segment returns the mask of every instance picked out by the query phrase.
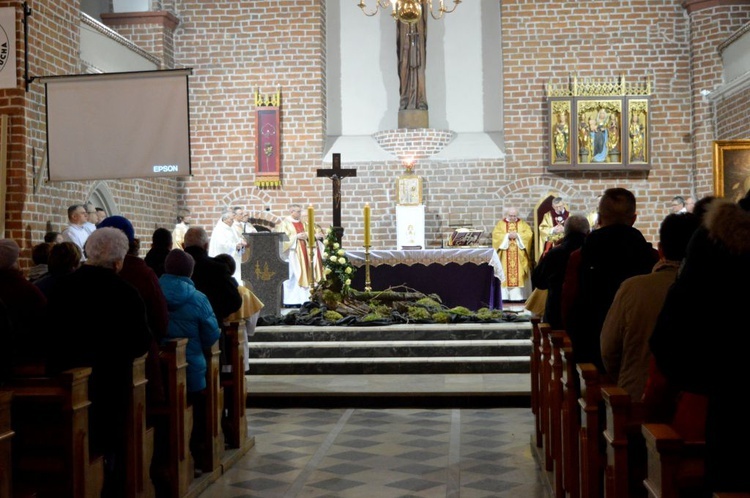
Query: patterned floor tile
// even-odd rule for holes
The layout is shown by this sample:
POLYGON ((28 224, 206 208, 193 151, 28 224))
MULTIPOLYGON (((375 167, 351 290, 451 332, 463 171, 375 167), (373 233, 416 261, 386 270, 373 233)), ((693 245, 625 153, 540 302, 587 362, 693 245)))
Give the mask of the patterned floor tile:
POLYGON ((530 435, 534 432, 533 417, 529 409, 520 408, 474 409, 317 409, 299 408, 285 409, 251 408, 248 412, 248 433, 255 437, 255 446, 202 494, 200 498, 441 498, 545 498, 544 489, 529 445, 530 435))

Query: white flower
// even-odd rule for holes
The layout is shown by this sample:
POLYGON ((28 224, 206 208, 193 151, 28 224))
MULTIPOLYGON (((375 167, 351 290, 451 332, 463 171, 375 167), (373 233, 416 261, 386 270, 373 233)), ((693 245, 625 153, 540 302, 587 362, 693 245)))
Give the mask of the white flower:
POLYGON ((333 246, 334 249, 338 249, 340 248, 340 244, 338 243, 334 243, 333 246))
POLYGON ((339 256, 343 256, 345 253, 346 252, 342 249, 339 249, 337 253, 339 256))
POLYGON ((338 261, 338 259, 335 255, 331 255, 333 256, 330 256, 329 260, 334 263, 338 261))
POLYGON ((340 258, 338 258, 338 263, 343 265, 344 264, 346 263, 346 259, 342 257, 340 258))
POLYGON ((329 255, 328 252, 324 252, 323 254, 323 258, 326 259, 330 256, 329 255))
POLYGON ((328 275, 332 272, 331 268, 325 268, 324 273, 326 274, 324 275, 328 275))
POLYGON ((346 285, 350 285, 351 283, 351 279, 346 279, 345 284, 346 285))
POLYGON ((352 269, 351 267, 347 267, 345 270, 346 275, 347 274, 351 274, 352 273, 352 269))

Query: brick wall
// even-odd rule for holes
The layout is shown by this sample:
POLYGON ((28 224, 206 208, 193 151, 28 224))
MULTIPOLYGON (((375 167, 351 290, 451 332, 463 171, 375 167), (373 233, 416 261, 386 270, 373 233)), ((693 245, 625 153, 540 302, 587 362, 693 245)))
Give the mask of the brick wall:
MULTIPOLYGON (((427 244, 438 244, 451 221, 468 220, 490 232, 506 206, 516 206, 529 222, 538 201, 551 192, 564 195, 573 211, 589 211, 603 188, 616 185, 631 188, 639 199, 638 225, 653 242, 671 196, 692 193, 703 195, 712 192, 711 143, 714 132, 723 137, 748 136, 746 92, 718 106, 719 130, 710 129, 710 107, 699 96, 700 89, 716 87, 720 64, 716 46, 750 17, 747 5, 713 6, 686 13, 680 0, 660 2, 533 2, 526 0, 502 1, 503 67, 506 157, 502 159, 417 159, 415 173, 423 176, 427 244), (651 172, 547 172, 545 83, 563 82, 573 73, 588 78, 651 78, 655 86, 651 104, 651 172)), ((247 205, 253 217, 278 222, 291 202, 315 205, 321 220, 331 220, 331 181, 316 177, 316 169, 331 167, 325 163, 325 2, 281 0, 216 3, 207 11, 205 1, 161 2, 169 12, 158 22, 123 24, 113 27, 162 59, 162 67, 193 68, 190 84, 193 176, 183 180, 133 180, 104 182, 124 215, 134 219, 137 235, 148 240, 154 227, 171 225, 177 206, 190 207, 192 222, 212 228, 223 206, 247 205), (264 191, 254 186, 255 149, 254 92, 271 93, 281 90, 283 187, 264 191), (178 22, 172 30, 170 15, 178 22)), ((101 182, 58 182, 34 187, 33 172, 40 166, 44 147, 44 86, 35 81, 26 93, 23 87, 23 53, 19 43, 19 88, 0 91, 0 108, 11 116, 6 234, 23 242, 25 257, 31 244, 39 241, 48 225, 59 230, 64 224, 67 205, 84 200, 101 182)), ((357 168, 357 176, 342 181, 342 213, 346 246, 361 246, 361 214, 365 201, 371 204, 373 244, 376 249, 395 245, 395 179, 405 171, 399 160, 352 162, 343 157, 344 167, 357 168)), ((40 0, 35 3, 29 31, 29 71, 32 76, 74 74, 82 70, 78 55, 78 2, 71 0, 40 0)), ((0 0, 0 6, 18 7, 17 40, 22 40, 21 13, 16 1, 0 0)), ((400 134, 385 132, 381 138, 393 140, 400 134)))

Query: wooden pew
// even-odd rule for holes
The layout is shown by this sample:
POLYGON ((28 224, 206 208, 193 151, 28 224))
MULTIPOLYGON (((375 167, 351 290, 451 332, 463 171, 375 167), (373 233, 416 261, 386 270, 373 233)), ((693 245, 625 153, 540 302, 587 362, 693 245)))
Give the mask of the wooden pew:
POLYGON ((686 441, 668 424, 645 423, 641 427, 643 436, 645 440, 647 456, 647 474, 644 485, 650 498, 680 498, 682 490, 699 490, 705 486, 705 441, 686 441))
POLYGON ((579 403, 581 426, 579 436, 579 450, 580 488, 581 498, 600 498, 603 493, 603 470, 602 437, 601 380, 600 374, 595 364, 585 363, 578 363, 577 368, 579 376, 580 394, 579 403))
POLYGON ((165 342, 160 349, 160 358, 164 380, 166 403, 162 406, 149 406, 149 419, 155 426, 155 445, 159 450, 155 456, 156 460, 153 472, 158 497, 181 498, 187 494, 193 478, 194 463, 190 451, 190 439, 193 421, 192 407, 188 406, 187 399, 186 372, 187 365, 186 356, 187 339, 173 339, 165 342))
POLYGON ((11 390, 0 390, 0 498, 11 498, 12 494, 12 438, 14 433, 11 427, 11 405, 13 394, 11 390))
POLYGON ((578 408, 578 401, 580 397, 579 377, 576 367, 572 346, 568 339, 562 350, 562 373, 563 377, 562 382, 563 387, 562 400, 562 448, 563 486, 568 498, 580 498, 579 454, 580 412, 578 408))
POLYGON ((14 486, 26 485, 35 490, 39 498, 50 497, 94 498, 100 496, 103 485, 103 459, 99 456, 92 457, 89 453, 89 434, 88 411, 91 404, 88 395, 88 384, 92 369, 87 367, 68 370, 55 377, 13 378, 6 387, 13 391, 12 412, 12 428, 15 433, 13 442, 14 486))
POLYGON ((218 470, 221 474, 221 462, 224 451, 224 437, 221 425, 222 414, 224 405, 223 396, 223 390, 220 380, 221 362, 219 340, 212 345, 210 350, 205 352, 207 365, 206 380, 206 406, 204 452, 200 466, 202 472, 213 472, 218 470))
POLYGON ((147 427, 146 418, 146 368, 145 364, 147 354, 143 356, 134 360, 131 380, 132 384, 132 395, 126 421, 126 451, 127 455, 126 470, 126 496, 134 498, 153 498, 156 493, 150 475, 150 471, 154 449, 154 427, 147 427))
POLYGON ((246 339, 244 329, 245 325, 244 320, 229 323, 222 327, 222 332, 225 336, 226 357, 228 362, 227 369, 221 373, 221 383, 224 393, 224 406, 222 418, 222 426, 227 447, 233 449, 242 447, 247 441, 246 399, 247 395, 246 382, 244 371, 244 354, 243 343, 246 339))
POLYGON ((601 393, 605 409, 605 428, 603 434, 606 446, 604 467, 605 493, 606 498, 633 498, 646 496, 643 481, 645 477, 645 445, 641 431, 641 425, 644 421, 644 405, 640 402, 633 402, 629 394, 622 388, 615 386, 601 386, 601 393))
POLYGON ((553 461, 551 449, 550 418, 550 393, 552 378, 551 361, 550 363, 552 349, 551 344, 551 327, 545 323, 540 323, 539 327, 541 338, 540 371, 540 390, 539 407, 543 446, 542 447, 543 458, 542 465, 545 471, 553 471, 553 461))
POLYGON ((553 490, 556 497, 564 497, 565 493, 563 482, 562 417, 563 376, 562 349, 566 346, 570 346, 570 341, 566 333, 561 330, 552 330, 550 334, 551 350, 550 361, 551 379, 549 395, 550 403, 550 450, 553 462, 553 490))
POLYGON ((531 317, 530 321, 532 325, 532 345, 530 361, 530 374, 531 408, 535 421, 534 443, 537 448, 541 448, 543 444, 539 406, 540 392, 540 379, 541 335, 539 330, 539 326, 541 319, 536 315, 531 317))

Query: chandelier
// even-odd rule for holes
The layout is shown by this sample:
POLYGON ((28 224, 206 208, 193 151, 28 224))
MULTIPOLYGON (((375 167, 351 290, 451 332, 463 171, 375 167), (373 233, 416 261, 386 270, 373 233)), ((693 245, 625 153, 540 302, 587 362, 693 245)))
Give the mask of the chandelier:
POLYGON ((375 0, 374 10, 370 12, 367 11, 366 0, 360 0, 358 6, 366 16, 373 16, 377 14, 381 8, 385 9, 392 7, 391 17, 405 24, 412 24, 417 22, 422 17, 423 2, 433 18, 438 19, 442 18, 444 14, 453 12, 461 2, 463 0, 453 0, 453 7, 450 9, 446 8, 444 0, 439 0, 438 5, 437 12, 433 9, 433 0, 375 0))

